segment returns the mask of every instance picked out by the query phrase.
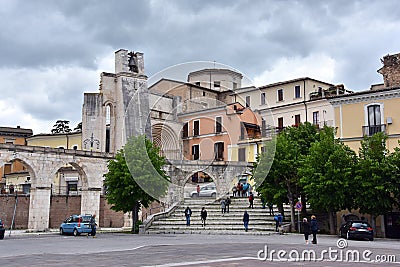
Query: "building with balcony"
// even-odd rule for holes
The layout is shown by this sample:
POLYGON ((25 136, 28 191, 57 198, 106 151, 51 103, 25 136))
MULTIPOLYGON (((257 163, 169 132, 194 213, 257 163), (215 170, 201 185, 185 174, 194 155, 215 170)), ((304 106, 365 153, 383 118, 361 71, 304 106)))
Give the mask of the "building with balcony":
POLYGON ((387 148, 391 151, 397 146, 400 139, 400 123, 398 119, 400 116, 399 108, 400 102, 400 54, 385 56, 381 62, 385 65, 377 71, 383 76, 384 83, 380 84, 372 85, 369 90, 344 95, 328 97, 328 100, 332 105, 334 109, 334 125, 337 129, 336 136, 356 152, 360 149, 360 142, 364 136, 370 136, 378 132, 384 132, 388 135, 387 144, 387 148))
POLYGON ((306 77, 266 85, 258 87, 247 87, 238 89, 235 94, 235 100, 261 114, 262 120, 262 135, 266 137, 288 126, 294 126, 306 122, 312 123, 318 127, 323 127, 324 125, 333 126, 333 110, 332 106, 326 98, 333 95, 343 95, 351 92, 344 89, 344 85, 335 85, 306 77))

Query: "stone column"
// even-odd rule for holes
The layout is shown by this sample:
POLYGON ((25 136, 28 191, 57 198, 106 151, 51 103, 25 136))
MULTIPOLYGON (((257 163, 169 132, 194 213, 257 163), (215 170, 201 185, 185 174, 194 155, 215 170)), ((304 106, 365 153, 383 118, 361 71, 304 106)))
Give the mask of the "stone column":
POLYGON ((35 188, 31 188, 30 195, 30 203, 29 212, 28 229, 31 231, 45 231, 49 229, 49 221, 50 205, 51 187, 37 187, 35 188))
POLYGON ((100 206, 100 200, 101 188, 88 188, 87 190, 83 190, 82 192, 81 199, 81 214, 96 214, 97 216, 97 220, 99 220, 100 206))

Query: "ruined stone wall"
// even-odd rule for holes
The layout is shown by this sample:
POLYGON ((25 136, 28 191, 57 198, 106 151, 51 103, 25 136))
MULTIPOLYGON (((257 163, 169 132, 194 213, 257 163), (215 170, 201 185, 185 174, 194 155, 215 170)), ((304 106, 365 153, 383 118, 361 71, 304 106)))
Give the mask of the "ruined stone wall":
POLYGON ((383 75, 383 76, 385 87, 389 87, 400 86, 400 53, 397 54, 385 56, 381 61, 384 65, 378 72, 383 75))

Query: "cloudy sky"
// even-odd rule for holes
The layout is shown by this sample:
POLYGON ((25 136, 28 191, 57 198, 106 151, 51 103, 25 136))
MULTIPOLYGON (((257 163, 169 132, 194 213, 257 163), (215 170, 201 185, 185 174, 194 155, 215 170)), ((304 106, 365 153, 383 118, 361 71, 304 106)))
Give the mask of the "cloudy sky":
POLYGON ((231 66, 249 77, 257 85, 261 85, 306 76, 336 84, 343 83, 348 89, 356 91, 369 89, 370 85, 383 82, 381 76, 375 71, 381 67, 380 59, 385 55, 400 52, 400 6, 398 0, 362 1, 337 0, 333 1, 313 0, 305 1, 229 0, 225 1, 147 0, 95 0, 0 0, 0 84, 1 91, 0 106, 0 126, 31 128, 36 134, 50 131, 57 119, 70 120, 72 129, 81 121, 81 110, 84 92, 97 92, 101 71, 114 72, 114 52, 121 48, 144 52, 146 74, 150 77, 163 69, 173 65, 190 61, 214 61, 231 66))

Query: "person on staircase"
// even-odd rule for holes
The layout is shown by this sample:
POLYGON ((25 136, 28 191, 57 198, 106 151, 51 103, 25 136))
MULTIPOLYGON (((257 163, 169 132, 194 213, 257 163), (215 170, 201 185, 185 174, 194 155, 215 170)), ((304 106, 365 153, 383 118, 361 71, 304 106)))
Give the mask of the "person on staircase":
POLYGON ((192 212, 189 206, 187 206, 184 212, 185 213, 186 221, 186 226, 190 226, 190 218, 192 214, 192 212))
POLYGON ((248 231, 249 217, 249 215, 245 209, 244 213, 243 218, 244 227, 246 232, 248 231))
POLYGON ((229 196, 228 196, 226 200, 225 199, 226 212, 229 213, 229 207, 231 203, 231 200, 229 196))
POLYGON ((248 198, 249 200, 249 208, 255 209, 254 208, 253 204, 254 200, 254 196, 252 192, 250 192, 250 194, 248 198))
POLYGON ((226 200, 225 199, 221 199, 220 204, 221 210, 223 215, 226 211, 226 200))
POLYGON ((205 227, 206 225, 207 212, 205 208, 206 207, 202 207, 201 214, 200 213, 202 224, 202 226, 205 227))

